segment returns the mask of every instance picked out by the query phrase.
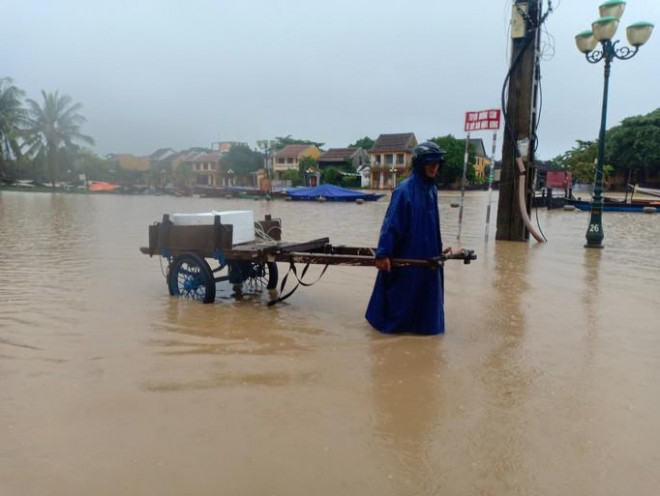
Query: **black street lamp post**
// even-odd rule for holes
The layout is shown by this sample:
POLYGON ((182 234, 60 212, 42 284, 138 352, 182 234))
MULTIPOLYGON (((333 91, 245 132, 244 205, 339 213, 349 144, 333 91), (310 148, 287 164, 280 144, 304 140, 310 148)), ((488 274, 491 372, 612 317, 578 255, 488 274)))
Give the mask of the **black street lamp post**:
POLYGON ((626 46, 617 47, 619 41, 612 41, 618 27, 619 20, 623 13, 626 2, 621 0, 611 0, 599 6, 601 18, 592 24, 592 30, 582 32, 576 36, 576 43, 579 50, 584 53, 588 62, 594 64, 604 60, 604 83, 600 129, 599 133, 597 159, 594 181, 594 191, 591 205, 590 218, 586 236, 585 248, 603 248, 602 242, 604 237, 602 222, 603 200, 603 173, 607 111, 611 65, 614 59, 626 60, 635 56, 642 45, 648 41, 653 29, 653 24, 646 22, 639 22, 627 27, 627 35, 628 41, 633 48, 626 46), (601 43, 601 48, 596 50, 597 44, 601 43))

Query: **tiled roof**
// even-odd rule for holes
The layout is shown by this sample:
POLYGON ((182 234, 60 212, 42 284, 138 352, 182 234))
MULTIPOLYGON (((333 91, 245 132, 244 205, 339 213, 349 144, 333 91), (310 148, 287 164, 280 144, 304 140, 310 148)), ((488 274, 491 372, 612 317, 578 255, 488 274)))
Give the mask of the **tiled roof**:
POLYGON ((388 152, 410 150, 417 144, 414 133, 399 133, 395 134, 380 134, 373 147, 369 151, 370 153, 379 152, 388 152))
POLYGON ((162 148, 157 150, 150 155, 150 159, 156 161, 164 160, 165 158, 170 157, 175 154, 176 154, 176 152, 170 148, 162 148))
POLYGON ((192 162, 208 162, 219 161, 221 156, 222 155, 218 152, 213 152, 209 153, 203 153, 198 155, 193 158, 188 160, 192 162))
POLYGON ((288 145, 274 154, 274 157, 292 157, 296 158, 302 153, 307 150, 314 145, 308 144, 298 144, 294 145, 288 145))
POLYGON ((343 161, 352 157, 358 150, 358 148, 331 148, 320 157, 318 161, 343 161))

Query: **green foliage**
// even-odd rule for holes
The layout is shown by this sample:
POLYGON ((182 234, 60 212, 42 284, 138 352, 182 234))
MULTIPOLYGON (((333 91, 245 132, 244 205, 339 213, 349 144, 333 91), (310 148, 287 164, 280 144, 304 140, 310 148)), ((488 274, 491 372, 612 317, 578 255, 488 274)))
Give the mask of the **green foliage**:
POLYGON ((88 180, 103 181, 110 181, 115 180, 115 171, 119 168, 115 162, 101 157, 89 150, 83 149, 78 152, 73 162, 76 174, 84 174, 88 180))
POLYGON ((553 162, 563 168, 571 170, 574 178, 577 182, 590 183, 593 181, 595 172, 595 163, 597 156, 597 141, 589 141, 577 140, 577 145, 562 155, 554 158, 553 162))
POLYGON ((337 185, 342 184, 342 179, 343 177, 340 172, 340 169, 335 167, 327 167, 323 169, 321 175, 321 179, 322 183, 337 185))
POLYGON ((25 111, 22 107, 22 99, 25 93, 12 84, 14 82, 9 78, 0 78, 0 177, 5 176, 15 176, 16 172, 16 160, 21 158, 21 147, 19 141, 20 127, 24 123, 25 115, 25 111))
MULTIPOLYGON (((630 117, 622 121, 621 125, 614 127, 607 131, 605 140, 605 153, 603 171, 606 176, 618 172, 625 175, 628 170, 643 170, 653 175, 660 173, 660 109, 657 109, 643 116, 630 117)), ((579 182, 589 183, 593 182, 595 173, 595 164, 598 152, 598 140, 589 141, 577 140, 577 146, 552 160, 553 168, 566 168, 571 170, 575 179, 579 182)))
POLYGON ((305 156, 300 159, 299 164, 299 173, 303 174, 310 169, 316 169, 318 165, 318 160, 309 156, 305 156))
POLYGON ((188 163, 184 163, 179 165, 173 172, 173 180, 175 185, 181 187, 188 187, 192 186, 195 177, 192 169, 192 165, 188 163))
POLYGON ((275 149, 276 141, 272 140, 257 140, 256 145, 257 143, 257 149, 261 151, 264 155, 271 155, 274 151, 275 149))
POLYGON ((360 188, 361 186, 361 178, 358 176, 345 176, 345 175, 341 177, 341 181, 340 185, 343 187, 350 188, 360 188))
POLYGON ((372 148, 375 142, 374 140, 366 136, 349 145, 350 148, 354 148, 359 147, 365 150, 368 150, 372 148))
POLYGON ((270 142, 272 150, 276 151, 280 150, 286 146, 294 144, 305 144, 314 145, 320 148, 324 145, 324 143, 307 140, 297 139, 291 137, 291 135, 288 135, 284 137, 276 137, 274 141, 270 142))
POLYGON ((343 172, 352 173, 357 173, 357 171, 352 162, 350 159, 346 159, 340 168, 343 172))
POLYGON ((245 175, 263 168, 263 158, 262 154, 253 150, 249 146, 242 144, 237 144, 232 146, 230 150, 222 157, 221 161, 222 169, 225 171, 231 170, 238 175, 245 175))
POLYGON ((35 157, 40 156, 45 157, 49 179, 53 185, 61 176, 63 160, 74 149, 74 141, 81 141, 92 145, 95 141, 90 137, 81 133, 81 127, 87 120, 78 112, 83 106, 79 103, 73 103, 71 97, 64 95, 60 96, 58 92, 51 93, 42 92, 43 106, 31 99, 26 100, 28 105, 26 121, 26 127, 23 132, 27 149, 27 155, 35 157))
POLYGON ((292 186, 300 186, 303 182, 302 177, 303 177, 300 171, 293 169, 289 169, 284 172, 282 176, 284 180, 290 181, 292 186))
MULTIPOLYGON (((455 138, 451 135, 433 138, 429 139, 439 145, 446 153, 444 166, 439 175, 439 182, 447 185, 461 180, 464 162, 465 146, 465 140, 460 140, 455 138)), ((474 145, 470 145, 468 153, 468 167, 466 172, 466 176, 467 181, 474 181, 475 175, 474 173, 475 153, 474 145)))
POLYGON ((607 163, 612 164, 616 171, 624 172, 629 169, 633 170, 637 169, 655 173, 660 172, 660 108, 646 115, 625 118, 620 125, 612 128, 607 132, 605 145, 606 149, 605 155, 607 163))

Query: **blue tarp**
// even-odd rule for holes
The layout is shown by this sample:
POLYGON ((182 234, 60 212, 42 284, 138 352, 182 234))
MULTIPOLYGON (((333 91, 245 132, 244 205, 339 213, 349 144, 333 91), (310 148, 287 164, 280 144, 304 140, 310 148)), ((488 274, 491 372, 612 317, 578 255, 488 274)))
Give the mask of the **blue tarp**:
POLYGON ((353 201, 360 199, 367 201, 374 201, 385 195, 365 193, 328 184, 324 184, 319 186, 307 188, 300 188, 287 190, 287 194, 294 200, 307 201, 315 201, 322 197, 329 201, 353 201))

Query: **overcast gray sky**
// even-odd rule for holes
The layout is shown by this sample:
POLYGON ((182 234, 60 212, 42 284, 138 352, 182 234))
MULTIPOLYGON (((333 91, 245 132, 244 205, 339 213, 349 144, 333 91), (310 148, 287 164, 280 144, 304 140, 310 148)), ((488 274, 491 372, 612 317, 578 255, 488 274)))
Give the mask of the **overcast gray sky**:
MULTIPOLYGON (((161 147, 211 146, 212 141, 245 141, 252 145, 259 139, 287 136, 325 142, 327 147, 343 147, 366 135, 375 139, 379 133, 414 132, 419 140, 446 134, 462 137, 465 111, 499 107, 501 87, 509 65, 508 36, 512 0, 409 0, 405 1, 313 0, 0 0, 0 77, 8 76, 33 99, 41 101, 40 90, 60 92, 83 104, 82 112, 88 121, 83 131, 96 139, 96 152, 148 154, 161 147)), ((546 160, 570 148, 576 139, 594 139, 598 134, 604 64, 590 65, 575 48, 573 35, 585 29, 598 17, 598 0, 563 0, 551 2, 556 9, 547 22, 546 47, 542 64, 543 106, 538 157, 546 160)), ((660 107, 660 31, 656 33, 633 60, 613 62, 608 128, 627 116, 644 114, 660 107)), ((625 41, 625 26, 640 19, 660 23, 659 0, 630 0, 617 34, 625 41)), ((489 141, 489 133, 475 134, 489 141)))

